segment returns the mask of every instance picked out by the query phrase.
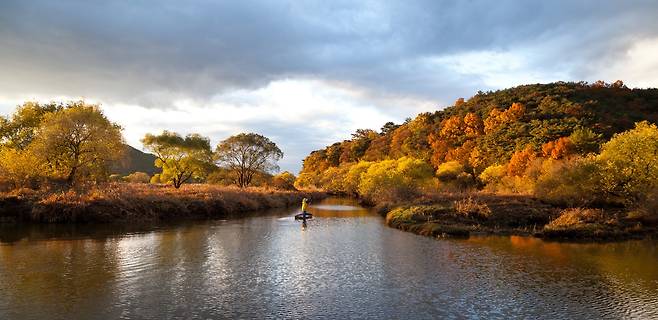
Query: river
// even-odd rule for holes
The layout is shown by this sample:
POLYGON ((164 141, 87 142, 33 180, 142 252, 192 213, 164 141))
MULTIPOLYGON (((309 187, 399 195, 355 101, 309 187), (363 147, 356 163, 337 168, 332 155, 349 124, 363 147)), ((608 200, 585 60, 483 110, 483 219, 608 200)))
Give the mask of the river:
POLYGON ((576 319, 658 318, 658 242, 645 240, 603 244, 569 244, 522 237, 473 237, 469 239, 437 240, 389 228, 380 217, 346 199, 328 199, 310 207, 315 217, 303 229, 301 223, 292 219, 295 209, 281 210, 239 219, 207 221, 164 226, 144 231, 132 226, 3 226, 0 230, 0 319, 91 319, 238 318, 359 318, 398 319, 463 318, 572 318, 576 319))

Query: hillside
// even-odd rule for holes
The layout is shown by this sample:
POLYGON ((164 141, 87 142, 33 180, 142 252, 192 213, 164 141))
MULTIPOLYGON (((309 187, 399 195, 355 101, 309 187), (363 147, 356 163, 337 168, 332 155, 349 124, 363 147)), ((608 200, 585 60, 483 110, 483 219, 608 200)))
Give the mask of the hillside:
POLYGON ((126 145, 126 152, 124 158, 111 166, 111 172, 115 174, 127 175, 136 172, 143 172, 152 175, 160 172, 160 169, 154 166, 155 156, 151 154, 143 152, 129 145, 126 145))
POLYGON ((386 123, 378 133, 372 130, 358 130, 351 139, 336 143, 311 153, 305 160, 298 184, 302 186, 316 186, 323 187, 332 182, 326 170, 337 170, 361 161, 378 161, 408 157, 424 160, 436 169, 442 164, 448 162, 458 163, 475 178, 489 166, 508 163, 514 154, 523 158, 523 153, 549 157, 557 159, 574 154, 584 155, 597 152, 601 144, 617 133, 633 128, 635 122, 646 120, 653 123, 658 122, 658 89, 629 89, 620 81, 611 84, 597 82, 593 84, 566 82, 527 85, 491 92, 479 92, 468 100, 458 99, 455 104, 439 111, 420 114, 400 125, 386 123))

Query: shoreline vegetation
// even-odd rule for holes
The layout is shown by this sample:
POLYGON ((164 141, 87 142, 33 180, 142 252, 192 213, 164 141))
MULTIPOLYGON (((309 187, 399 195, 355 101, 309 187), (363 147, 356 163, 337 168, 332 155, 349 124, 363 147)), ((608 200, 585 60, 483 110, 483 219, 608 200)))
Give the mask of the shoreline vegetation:
POLYGON ((0 222, 7 223, 29 222, 34 223, 140 223, 202 219, 228 218, 254 211, 295 206, 299 205, 304 197, 315 200, 319 200, 327 196, 324 192, 314 191, 288 191, 259 187, 242 188, 210 185, 206 184, 187 184, 177 188, 168 185, 136 183, 107 183, 85 188, 55 191, 43 190, 20 189, 0 194, 0 222))
POLYGON ((426 236, 442 238, 460 238, 475 235, 509 235, 532 236, 549 240, 588 241, 611 241, 647 238, 658 238, 658 220, 653 216, 627 212, 622 208, 573 208, 557 206, 526 195, 502 195, 482 193, 466 193, 464 194, 438 194, 431 196, 425 196, 410 202, 393 204, 387 203, 376 205, 375 210, 384 217, 388 226, 426 236))

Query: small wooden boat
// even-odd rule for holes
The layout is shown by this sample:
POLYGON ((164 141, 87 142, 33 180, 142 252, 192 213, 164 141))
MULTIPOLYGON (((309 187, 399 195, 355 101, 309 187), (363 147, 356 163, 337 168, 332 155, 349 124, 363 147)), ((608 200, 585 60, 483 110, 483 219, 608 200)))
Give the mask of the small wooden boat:
POLYGON ((307 212, 302 212, 302 213, 295 215, 295 220, 305 220, 312 219, 313 217, 313 215, 307 212))

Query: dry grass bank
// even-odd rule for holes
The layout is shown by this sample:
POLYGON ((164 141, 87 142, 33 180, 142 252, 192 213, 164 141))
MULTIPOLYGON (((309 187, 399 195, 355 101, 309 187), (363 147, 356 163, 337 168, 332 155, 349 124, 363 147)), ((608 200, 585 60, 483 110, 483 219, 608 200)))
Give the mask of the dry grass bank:
POLYGON ((242 189, 201 184, 193 185, 185 185, 178 189, 165 185, 118 183, 111 183, 78 190, 60 191, 44 191, 18 190, 0 195, 0 218, 5 221, 10 220, 41 222, 57 222, 61 223, 76 222, 98 222, 102 223, 140 221, 160 221, 186 219, 223 218, 251 211, 299 205, 303 197, 318 199, 326 196, 323 192, 282 191, 262 188, 252 188, 242 189))

